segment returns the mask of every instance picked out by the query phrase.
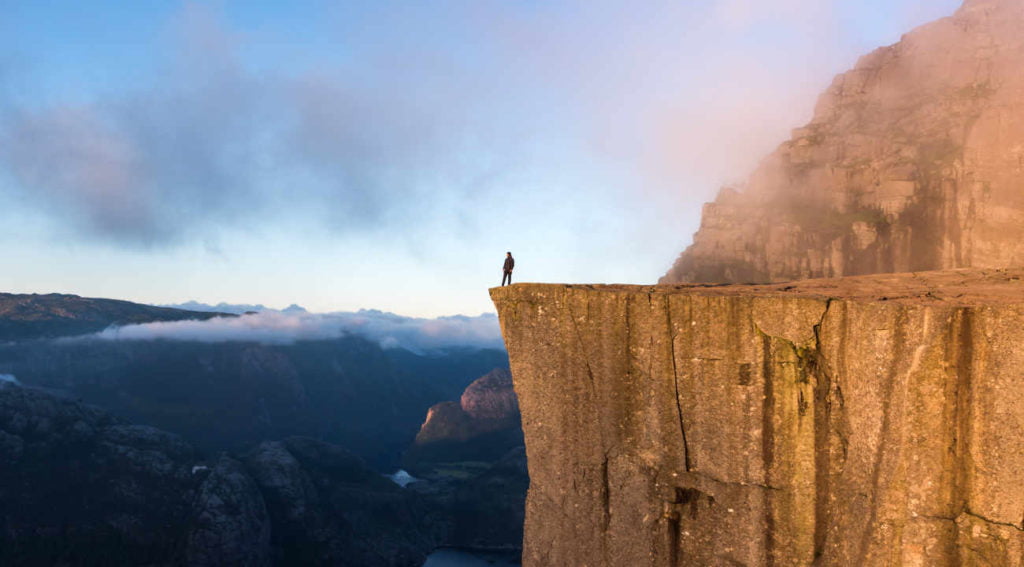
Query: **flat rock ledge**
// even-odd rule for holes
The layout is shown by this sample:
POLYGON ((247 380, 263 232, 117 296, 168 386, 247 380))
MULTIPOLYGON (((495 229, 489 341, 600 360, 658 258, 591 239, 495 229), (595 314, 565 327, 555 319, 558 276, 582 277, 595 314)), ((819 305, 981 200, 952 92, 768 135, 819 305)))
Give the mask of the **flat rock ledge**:
POLYGON ((518 284, 490 290, 500 318, 522 413, 531 482, 527 505, 523 560, 525 566, 826 565, 1023 565, 1024 556, 1024 268, 890 274, 770 285, 656 286, 518 284))

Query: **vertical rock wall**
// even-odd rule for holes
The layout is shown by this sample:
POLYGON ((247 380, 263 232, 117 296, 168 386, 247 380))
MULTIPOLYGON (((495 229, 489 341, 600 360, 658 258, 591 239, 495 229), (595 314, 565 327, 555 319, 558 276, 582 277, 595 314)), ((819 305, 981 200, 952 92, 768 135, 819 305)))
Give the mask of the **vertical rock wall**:
POLYGON ((638 287, 521 285, 491 290, 499 312, 523 416, 531 480, 524 543, 525 566, 826 565, 1020 565, 1024 563, 1024 292, 1020 275, 983 276, 994 282, 990 296, 957 294, 948 279, 907 276, 902 289, 866 278, 854 278, 856 285, 830 282, 781 287, 638 287))
POLYGON ((854 69, 838 76, 819 100, 812 120, 767 158, 742 187, 724 189, 715 201, 705 206, 701 226, 691 245, 662 279, 662 283, 697 282, 766 282, 821 277, 973 267, 987 268, 1024 265, 1024 93, 1024 4, 1018 0, 969 0, 954 15, 913 30, 896 43, 863 56, 854 69))

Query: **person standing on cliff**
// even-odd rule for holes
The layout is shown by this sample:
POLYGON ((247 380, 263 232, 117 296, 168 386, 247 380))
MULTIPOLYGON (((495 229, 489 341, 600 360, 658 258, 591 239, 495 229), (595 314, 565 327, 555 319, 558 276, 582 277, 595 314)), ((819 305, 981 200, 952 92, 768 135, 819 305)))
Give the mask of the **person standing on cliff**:
POLYGON ((512 256, 511 252, 507 252, 507 254, 504 262, 503 271, 502 286, 506 286, 506 278, 510 286, 512 282, 511 279, 514 266, 514 259, 512 256))

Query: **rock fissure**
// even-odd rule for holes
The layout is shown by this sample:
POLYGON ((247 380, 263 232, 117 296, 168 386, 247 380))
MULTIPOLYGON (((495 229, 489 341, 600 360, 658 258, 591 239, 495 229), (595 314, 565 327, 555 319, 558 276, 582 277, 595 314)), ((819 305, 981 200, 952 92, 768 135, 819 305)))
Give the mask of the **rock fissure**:
POLYGON ((689 445, 687 439, 685 420, 683 414, 682 404, 679 385, 680 375, 678 367, 675 343, 677 338, 676 329, 672 321, 672 311, 670 299, 665 298, 665 308, 667 321, 668 337, 673 376, 674 394, 675 405, 677 413, 680 435, 684 454, 683 458, 685 471, 689 472, 693 470, 693 465, 691 459, 689 445))
POLYGON ((597 388, 594 374, 589 362, 589 358, 586 353, 586 344, 580 331, 576 315, 570 305, 569 310, 572 325, 576 336, 578 347, 585 363, 587 376, 588 376, 591 392, 596 398, 597 392, 597 388))
POLYGON ((965 509, 955 517, 925 514, 915 514, 913 519, 922 519, 947 522, 956 524, 966 517, 971 518, 992 526, 1006 527, 1011 528, 1017 531, 1024 532, 1024 525, 997 521, 975 514, 965 509))
MULTIPOLYGON (((769 487, 772 483, 771 469, 774 462, 775 434, 774 414, 775 404, 775 396, 774 385, 775 375, 772 366, 772 349, 771 338, 766 334, 760 332, 761 338, 762 375, 763 383, 761 417, 761 459, 763 470, 763 484, 769 487)), ((763 514, 764 532, 763 539, 765 563, 770 566, 774 565, 775 553, 775 518, 771 505, 765 505, 763 514)))
POLYGON ((990 519, 972 512, 969 510, 964 510, 963 515, 976 519, 986 524, 1011 528, 1019 532, 1024 532, 1024 525, 1020 524, 1016 524, 1009 522, 1002 522, 990 519))
POLYGON ((830 370, 821 349, 822 341, 821 331, 833 305, 833 298, 828 298, 825 303, 825 308, 817 324, 813 327, 814 339, 814 347, 810 354, 814 377, 814 484, 814 520, 813 556, 816 560, 825 553, 825 546, 829 528, 832 524, 829 506, 831 498, 831 470, 832 460, 831 449, 832 413, 832 379, 830 370))

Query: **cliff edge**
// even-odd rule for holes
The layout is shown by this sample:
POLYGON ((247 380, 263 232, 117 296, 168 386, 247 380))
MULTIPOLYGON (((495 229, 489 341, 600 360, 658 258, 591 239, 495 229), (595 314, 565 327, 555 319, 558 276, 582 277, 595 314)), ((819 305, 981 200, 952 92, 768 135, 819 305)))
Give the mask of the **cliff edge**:
POLYGON ((869 276, 758 286, 604 286, 520 284, 490 290, 501 320, 523 419, 530 477, 523 559, 526 566, 825 565, 1024 565, 1024 384, 1024 269, 955 271, 869 276))
POLYGON ((854 69, 838 76, 819 100, 810 123, 793 131, 792 138, 768 156, 743 186, 724 188, 714 202, 706 205, 693 243, 678 259, 660 283, 705 282, 777 282, 797 279, 973 267, 988 268, 1024 265, 1024 67, 1024 4, 1018 0, 969 0, 952 16, 915 29, 894 45, 883 47, 861 58, 854 69))

